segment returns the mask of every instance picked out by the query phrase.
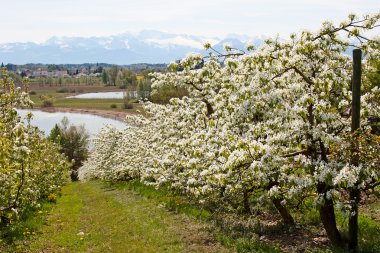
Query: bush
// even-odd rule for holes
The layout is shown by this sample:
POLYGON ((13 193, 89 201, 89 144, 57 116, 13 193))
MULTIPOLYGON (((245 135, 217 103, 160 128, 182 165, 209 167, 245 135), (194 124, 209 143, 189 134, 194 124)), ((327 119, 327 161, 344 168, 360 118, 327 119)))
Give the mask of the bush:
POLYGON ((42 103, 41 106, 44 107, 51 107, 55 106, 53 104, 53 97, 44 95, 42 95, 41 94, 40 99, 42 103))
POLYGON ((133 109, 133 103, 132 103, 129 101, 124 101, 123 108, 126 109, 133 109))
POLYGON ((58 93, 67 93, 70 91, 66 88, 62 88, 56 91, 58 93))
POLYGON ((115 104, 111 104, 110 107, 113 108, 117 108, 117 105, 115 104))
POLYGON ((29 95, 36 95, 38 93, 35 91, 31 91, 30 90, 29 95))
POLYGON ((60 146, 60 152, 66 156, 68 160, 72 162, 71 167, 71 178, 73 182, 78 180, 77 172, 79 168, 87 158, 88 154, 89 138, 90 138, 89 134, 83 125, 79 126, 71 125, 66 117, 64 117, 59 125, 55 125, 50 134, 48 138, 49 139, 60 146))
POLYGON ((54 106, 52 101, 43 101, 42 103, 42 107, 53 107, 54 106))
POLYGON ((52 101, 43 101, 42 103, 42 107, 53 107, 54 106, 52 101))

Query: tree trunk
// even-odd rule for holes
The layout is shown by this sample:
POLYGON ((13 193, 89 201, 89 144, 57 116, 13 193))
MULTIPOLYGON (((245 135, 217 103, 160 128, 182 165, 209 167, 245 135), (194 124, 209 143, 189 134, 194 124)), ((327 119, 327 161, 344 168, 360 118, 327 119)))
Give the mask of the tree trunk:
POLYGON ((281 204, 282 199, 275 197, 277 198, 273 198, 272 201, 275 207, 280 214, 285 224, 290 225, 294 225, 295 223, 293 218, 288 209, 289 208, 285 208, 287 207, 281 204))
MULTIPOLYGON (((281 216, 284 223, 288 225, 294 225, 295 223, 295 222, 287 207, 286 206, 281 204, 281 201, 284 199, 280 197, 273 197, 275 198, 271 198, 272 202, 277 210, 281 216)), ((267 189, 270 190, 272 186, 278 185, 278 183, 273 181, 269 183, 267 189)))
POLYGON ((357 251, 358 243, 358 209, 360 198, 360 192, 356 187, 350 190, 350 194, 351 212, 355 213, 351 217, 350 215, 349 220, 348 238, 349 240, 348 244, 350 252, 355 252, 357 251))
POLYGON ((249 214, 251 213, 250 205, 249 203, 249 199, 250 195, 248 191, 244 191, 243 194, 243 203, 244 211, 249 214))
MULTIPOLYGON (((335 213, 334 209, 334 205, 332 199, 327 199, 325 196, 323 204, 319 207, 319 212, 321 220, 326 232, 329 239, 334 246, 340 248, 344 248, 345 244, 343 239, 338 229, 337 229, 335 213)), ((326 189, 325 185, 326 184, 322 183, 318 185, 318 193, 320 194, 324 194, 327 192, 323 189, 326 189)))

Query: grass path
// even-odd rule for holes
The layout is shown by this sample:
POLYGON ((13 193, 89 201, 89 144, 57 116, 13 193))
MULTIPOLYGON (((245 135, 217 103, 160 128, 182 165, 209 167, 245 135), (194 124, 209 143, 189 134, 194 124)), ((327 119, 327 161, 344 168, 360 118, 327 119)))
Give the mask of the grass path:
POLYGON ((73 183, 63 187, 63 194, 49 216, 46 224, 28 247, 31 252, 230 252, 230 249, 226 249, 213 241, 212 236, 208 231, 207 226, 183 215, 170 213, 153 201, 144 198, 126 189, 115 189, 109 188, 99 182, 88 182, 86 183, 73 183))

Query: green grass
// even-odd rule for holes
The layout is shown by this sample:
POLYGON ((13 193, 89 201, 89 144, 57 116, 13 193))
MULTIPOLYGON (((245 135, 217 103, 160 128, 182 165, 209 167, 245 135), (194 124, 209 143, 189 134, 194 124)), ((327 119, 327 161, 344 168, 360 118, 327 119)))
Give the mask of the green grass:
MULTIPOLYGON (((372 252, 370 253, 380 252, 380 223, 377 221, 363 215, 359 215, 359 239, 360 251, 358 252, 368 253, 372 252)), ((380 213, 380 209, 377 209, 377 212, 380 213)))
POLYGON ((244 253, 252 252, 259 253, 279 253, 283 252, 280 248, 275 245, 271 245, 259 242, 255 240, 244 238, 233 239, 225 234, 221 232, 217 232, 215 236, 218 241, 222 243, 222 244, 235 249, 237 251, 235 252, 244 253))
POLYGON ((81 252, 207 252, 231 252, 212 241, 205 229, 204 225, 181 215, 171 213, 154 202, 132 192, 127 189, 118 189, 107 187, 103 184, 98 182, 91 182, 87 183, 73 183, 63 188, 63 195, 50 215, 46 225, 40 230, 40 234, 35 236, 28 248, 32 252, 81 252), (83 232, 83 236, 77 234, 83 232))
POLYGON ((83 202, 76 193, 76 184, 70 184, 64 187, 63 191, 63 195, 59 200, 59 205, 55 207, 48 220, 47 226, 44 226, 41 232, 41 236, 38 236, 38 240, 33 242, 30 247, 30 249, 39 249, 43 244, 43 248, 47 249, 56 247, 58 248, 67 247, 67 249, 72 249, 85 250, 85 245, 77 235, 80 229, 80 215, 83 209, 83 202))
POLYGON ((66 98, 64 99, 58 99, 54 102, 54 106, 57 107, 75 108, 94 109, 110 110, 111 108, 111 104, 116 104, 117 108, 121 108, 123 103, 123 99, 84 99, 70 98, 66 98))
MULTIPOLYGON (((99 252, 243 252, 282 252, 279 243, 274 241, 265 243, 259 240, 257 236, 245 236, 238 233, 230 233, 213 225, 214 217, 212 213, 187 198, 164 189, 157 190, 138 181, 132 181, 109 184, 96 182, 72 183, 62 188, 62 196, 58 200, 56 205, 46 202, 42 204, 40 209, 29 210, 22 215, 19 222, 1 231, 0 252, 43 252, 99 252), (77 235, 82 231, 84 235, 77 235)), ((360 252, 365 253, 380 252, 380 243, 378 239, 380 234, 380 225, 378 220, 367 215, 368 212, 378 215, 379 204, 375 203, 367 211, 363 211, 359 219, 360 229, 360 252)), ((317 214, 312 208, 309 214, 306 213, 302 225, 308 227, 317 225, 317 214)), ((308 248, 305 252, 342 252, 342 251, 326 248, 308 248)), ((279 238, 285 240, 288 234, 278 232, 279 238)), ((338 215, 339 224, 346 222, 342 216, 338 215)), ((307 236, 304 240, 313 240, 307 236)))
MULTIPOLYGON (((144 184, 137 180, 130 180, 132 181, 114 183, 109 185, 118 189, 124 189, 135 192, 149 200, 163 206, 167 209, 176 213, 184 214, 203 222, 207 222, 211 223, 215 222, 213 214, 209 211, 204 209, 202 206, 191 201, 185 196, 178 195, 164 188, 158 189, 158 190, 153 187, 144 184)), ((274 253, 282 252, 277 245, 272 244, 272 245, 259 241, 255 238, 247 238, 243 237, 237 238, 232 234, 213 225, 213 236, 218 242, 235 251, 241 253, 252 252, 265 253, 263 252, 274 253)))
MULTIPOLYGON (((165 189, 156 190, 154 187, 147 186, 136 180, 113 184, 114 187, 131 190, 147 198, 160 203, 170 210, 180 213, 202 220, 213 222, 214 220, 213 214, 209 211, 204 209, 184 196, 177 195, 174 193, 165 189)), ((358 253, 371 253, 380 252, 380 202, 378 201, 365 208, 368 210, 361 210, 361 214, 359 217, 359 248, 358 253)), ((215 239, 227 247, 233 248, 238 252, 282 252, 279 246, 275 243, 269 245, 254 238, 248 237, 240 234, 236 237, 236 231, 223 231, 215 227, 214 234, 215 239)), ((322 229, 318 211, 310 204, 309 208, 296 218, 301 222, 300 225, 309 232, 306 236, 316 235, 320 233, 320 229, 322 229)), ((328 248, 310 248, 308 252, 328 252, 341 253, 342 251, 338 249, 328 248)), ((337 210, 337 222, 344 228, 343 224, 347 225, 347 220, 337 210)), ((288 233, 282 231, 270 231, 287 240, 288 233)), ((314 238, 302 238, 305 240, 311 240, 314 238)))
POLYGON ((124 104, 122 99, 85 99, 65 98, 65 97, 78 94, 93 92, 121 91, 124 91, 117 87, 111 86, 98 86, 96 85, 92 86, 88 85, 78 86, 72 86, 68 85, 64 86, 45 86, 31 85, 29 89, 30 91, 34 91, 30 95, 31 100, 34 102, 34 107, 37 108, 42 106, 41 96, 52 97, 53 106, 56 107, 67 108, 90 109, 95 109, 113 111, 133 113, 135 114, 142 110, 141 104, 134 104, 134 109, 124 109, 123 106, 124 104), (63 90, 68 90, 69 92, 59 92, 63 90), (116 105, 116 108, 112 108, 111 105, 116 105), (70 92, 75 91, 75 93, 70 92))
MULTIPOLYGON (((69 98, 65 98, 66 94, 62 93, 48 92, 44 92, 43 95, 49 96, 53 96, 53 103, 55 107, 73 108, 96 109, 102 109, 104 110, 111 109, 110 105, 115 103, 119 109, 123 103, 123 99, 83 99, 69 98)), ((41 92, 40 95, 36 94, 37 95, 30 95, 31 100, 34 102, 34 107, 39 107, 43 104, 40 98, 41 92)))
POLYGON ((0 227, 0 252, 14 252, 21 251, 25 248, 25 244, 29 243, 30 238, 38 232, 46 221, 47 216, 54 206, 54 203, 45 201, 40 203, 40 208, 32 208, 28 209, 20 215, 19 220, 15 223, 11 224, 6 227, 0 227))
POLYGON ((109 185, 118 189, 126 189, 137 193, 145 198, 152 200, 158 204, 163 206, 170 211, 174 211, 174 212, 188 215, 188 216, 202 220, 209 220, 212 214, 207 210, 203 209, 201 206, 197 205, 193 202, 190 202, 186 197, 178 195, 166 189, 162 189, 158 190, 151 186, 146 185, 137 180, 130 180, 132 181, 124 182, 113 183, 109 185))
MULTIPOLYGON (((53 106, 56 107, 66 108, 89 109, 95 109, 113 111, 133 113, 138 113, 138 110, 142 110, 141 104, 134 104, 132 109, 123 109, 124 104, 122 99, 86 99, 68 98, 64 98, 65 94, 63 93, 58 93, 44 92, 43 94, 53 97, 53 106), (112 105, 117 105, 114 109, 112 105)), ((40 95, 38 93, 35 95, 30 95, 31 99, 34 103, 33 107, 37 108, 42 106, 42 102, 40 98, 41 92, 40 95)))
MULTIPOLYGON (((373 203, 368 205, 361 206, 359 212, 359 235, 358 233, 359 244, 358 253, 375 253, 380 252, 380 201, 378 200, 373 203)), ((321 226, 321 222, 318 211, 312 206, 311 202, 307 204, 308 208, 302 211, 302 216, 300 212, 297 213, 297 219, 301 225, 306 227, 311 230, 312 228, 316 229, 321 226)), ((339 210, 335 210, 337 224, 338 228, 343 236, 346 237, 348 236, 348 217, 343 216, 339 210)), ((324 250, 320 249, 310 250, 310 252, 326 252, 343 253, 347 250, 338 249, 334 249, 333 248, 324 250)), ((313 234, 317 233, 315 230, 313 234)))

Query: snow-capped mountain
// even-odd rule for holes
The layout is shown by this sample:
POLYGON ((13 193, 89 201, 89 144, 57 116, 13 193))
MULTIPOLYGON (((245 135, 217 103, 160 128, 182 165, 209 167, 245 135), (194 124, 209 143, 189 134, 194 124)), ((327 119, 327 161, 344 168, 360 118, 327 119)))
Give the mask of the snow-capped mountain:
POLYGON ((253 44, 257 46, 262 43, 262 38, 251 38, 247 36, 232 34, 223 38, 198 36, 181 34, 174 34, 151 30, 144 30, 139 33, 126 33, 104 37, 53 37, 41 44, 29 42, 23 43, 12 43, 0 44, 0 62, 17 64, 34 63, 59 64, 91 62, 89 63, 101 62, 115 64, 152 63, 168 63, 174 60, 183 58, 187 54, 191 52, 203 52, 203 43, 210 42, 216 49, 221 50, 225 43, 232 44, 233 47, 244 49, 247 44, 253 44))

